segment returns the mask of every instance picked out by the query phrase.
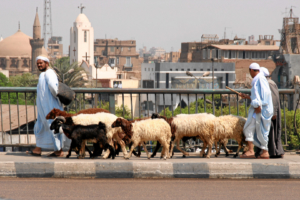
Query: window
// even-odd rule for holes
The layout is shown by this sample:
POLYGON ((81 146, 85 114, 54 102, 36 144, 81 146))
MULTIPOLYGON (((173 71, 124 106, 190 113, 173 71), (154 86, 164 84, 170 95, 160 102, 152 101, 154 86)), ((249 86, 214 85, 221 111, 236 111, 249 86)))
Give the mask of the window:
POLYGON ((152 80, 143 80, 143 88, 154 88, 154 81, 152 80))
POLYGON ((203 71, 203 69, 200 69, 200 71, 203 71))
POLYGON ((207 71, 210 71, 210 69, 207 69, 207 71))
POLYGON ((236 51, 231 51, 231 58, 236 58, 236 51))
POLYGON ((224 51, 224 58, 229 58, 229 51, 224 51))
POLYGON ((123 51, 123 47, 121 47, 121 51, 123 51))
POLYGON ((224 71, 224 69, 221 69, 221 71, 224 71))
POLYGON ((148 68, 148 71, 150 71, 150 68, 148 68))
POLYGON ((84 31, 84 42, 87 42, 87 31, 84 31))
POLYGON ((169 88, 169 73, 166 73, 166 88, 169 88))
POLYGON ((207 59, 210 59, 211 57, 210 53, 210 49, 207 49, 207 59))
POLYGON ((118 79, 121 79, 122 77, 122 75, 120 73, 118 76, 118 79))
POLYGON ((202 51, 202 58, 205 59, 206 59, 206 50, 204 48, 202 51))
POLYGON ((104 56, 105 56, 105 49, 104 51, 103 49, 101 54, 104 56))
POLYGON ((110 52, 114 52, 114 50, 115 52, 114 47, 110 47, 110 52))
POLYGON ((243 59, 243 51, 238 51, 238 57, 239 59, 243 59))
POLYGON ((219 49, 218 52, 218 59, 221 59, 221 56, 222 50, 219 49))
POLYGON ((116 58, 116 63, 119 64, 119 57, 116 58))
POLYGON ((152 67, 152 72, 154 70, 152 67))
POLYGON ((214 71, 217 71, 217 69, 214 69, 214 71))
POLYGON ((196 69, 193 70, 196 71, 196 69))
POLYGON ((178 71, 178 69, 175 70, 178 71))
POLYGON ((181 71, 184 71, 184 69, 181 69, 181 71))
POLYGON ((76 32, 74 30, 74 43, 76 43, 76 32))
POLYGON ((145 71, 148 71, 146 69, 145 67, 145 71))
POLYGON ((131 51, 131 47, 128 47, 128 51, 131 51))
POLYGON ((172 71, 172 69, 169 70, 172 71))
POLYGON ((109 62, 110 66, 114 67, 115 65, 115 58, 109 58, 109 62))
POLYGON ((257 58, 257 53, 256 52, 252 52, 252 59, 257 58))
POLYGON ((190 69, 187 69, 187 71, 190 71, 190 69))
POLYGON ((127 67, 131 67, 131 57, 126 57, 126 62, 125 66, 127 67))

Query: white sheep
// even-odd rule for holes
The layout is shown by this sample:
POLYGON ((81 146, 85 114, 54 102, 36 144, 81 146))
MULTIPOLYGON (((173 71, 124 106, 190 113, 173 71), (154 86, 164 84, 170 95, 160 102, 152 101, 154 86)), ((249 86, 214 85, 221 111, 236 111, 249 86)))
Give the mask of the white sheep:
MULTIPOLYGON (((112 128, 111 125, 118 117, 113 114, 109 113, 97 113, 95 114, 82 114, 75 116, 72 117, 73 123, 76 124, 85 126, 89 125, 98 124, 99 122, 100 121, 106 125, 107 137, 107 141, 112 147, 113 145, 113 139, 115 139, 120 145, 124 156, 127 155, 127 152, 124 141, 119 137, 123 132, 121 128, 112 128)), ((109 156, 110 152, 108 148, 102 158, 105 159, 109 156)))
MULTIPOLYGON (((243 117, 231 115, 224 115, 226 116, 215 117, 214 122, 213 137, 215 141, 221 141, 220 143, 223 143, 224 147, 226 146, 228 139, 235 139, 239 145, 238 149, 234 157, 238 156, 239 152, 243 145, 243 143, 246 143, 244 134, 243 133, 243 129, 247 119, 243 117)), ((216 152, 216 156, 220 155, 221 144, 220 145, 218 151, 216 152)), ((226 157, 228 155, 227 151, 226 153, 226 157)))
POLYGON ((169 146, 171 139, 171 129, 169 125, 165 120, 161 119, 153 119, 155 120, 150 119, 139 121, 137 121, 133 123, 131 123, 125 119, 119 118, 111 125, 113 128, 117 127, 121 127, 125 134, 130 137, 133 143, 131 147, 130 152, 127 156, 124 156, 125 159, 129 159, 135 147, 142 143, 147 154, 148 159, 150 159, 150 155, 146 148, 144 144, 144 142, 149 141, 157 141, 163 146, 162 155, 163 159, 169 158, 169 146))
MULTIPOLYGON (((211 134, 213 127, 213 121, 215 118, 215 116, 211 114, 205 113, 200 113, 198 114, 194 114, 190 115, 184 114, 170 118, 166 118, 157 114, 153 114, 151 118, 162 118, 166 120, 172 128, 172 132, 174 140, 172 143, 170 155, 172 155, 173 148, 175 143, 176 143, 176 148, 180 151, 186 156, 189 156, 189 154, 181 149, 179 145, 180 140, 184 137, 199 137, 203 142, 205 146, 202 150, 200 154, 200 156, 204 156, 204 151, 208 143, 210 151, 208 152, 211 152, 212 146, 214 141, 213 139, 213 135, 211 134)), ((210 155, 210 154, 206 155, 209 159, 210 155)))

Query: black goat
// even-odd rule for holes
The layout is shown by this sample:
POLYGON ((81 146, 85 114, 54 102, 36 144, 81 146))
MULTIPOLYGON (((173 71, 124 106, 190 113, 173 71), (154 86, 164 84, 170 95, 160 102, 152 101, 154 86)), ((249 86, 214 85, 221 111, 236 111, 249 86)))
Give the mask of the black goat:
MULTIPOLYGON (((57 117, 51 124, 50 128, 51 130, 55 130, 55 133, 60 133, 59 129, 62 129, 64 133, 67 133, 72 140, 71 146, 68 153, 67 157, 68 159, 71 154, 71 152, 73 148, 81 149, 82 144, 83 140, 87 140, 99 144, 99 148, 95 148, 94 153, 94 155, 97 155, 102 152, 102 149, 109 149, 112 155, 112 159, 116 158, 115 157, 115 153, 114 148, 107 143, 106 132, 106 128, 105 124, 101 122, 97 125, 81 126, 83 125, 68 125, 64 124, 65 120, 64 121, 64 117, 57 117)), ((83 158, 82 155, 79 155, 78 158, 83 158)))

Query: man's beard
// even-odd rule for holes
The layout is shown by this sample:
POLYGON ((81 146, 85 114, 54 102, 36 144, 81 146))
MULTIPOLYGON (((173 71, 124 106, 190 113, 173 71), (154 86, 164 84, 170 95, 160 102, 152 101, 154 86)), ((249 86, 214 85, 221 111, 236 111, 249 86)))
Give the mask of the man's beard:
POLYGON ((42 68, 44 69, 39 69, 39 71, 44 72, 45 72, 47 68, 42 68))

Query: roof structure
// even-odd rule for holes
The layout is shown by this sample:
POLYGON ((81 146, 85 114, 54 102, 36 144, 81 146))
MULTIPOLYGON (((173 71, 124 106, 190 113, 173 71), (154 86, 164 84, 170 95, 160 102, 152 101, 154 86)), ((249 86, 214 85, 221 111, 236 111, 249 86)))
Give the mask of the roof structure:
MULTIPOLYGON (((11 113, 11 117, 9 115, 9 105, 7 104, 2 104, 2 113, 3 121, 1 124, 1 114, 0 117, 0 132, 2 131, 2 127, 3 129, 3 131, 6 132, 10 131, 10 126, 11 128, 11 130, 18 128, 18 112, 17 105, 10 105, 11 113), (10 119, 10 117, 11 118, 11 122, 10 119), (3 127, 2 126, 3 123, 3 127), (10 125, 11 123, 11 127, 10 125)), ((26 106, 24 105, 19 105, 19 120, 20 126, 26 124, 26 106)), ((35 116, 36 116, 37 117, 37 108, 35 108, 36 114, 36 115, 34 115, 34 106, 28 105, 27 106, 27 116, 28 122, 30 122, 36 119, 35 116)))
POLYGON ((223 50, 237 50, 254 51, 275 51, 279 50, 279 46, 273 45, 210 45, 210 46, 223 50))

